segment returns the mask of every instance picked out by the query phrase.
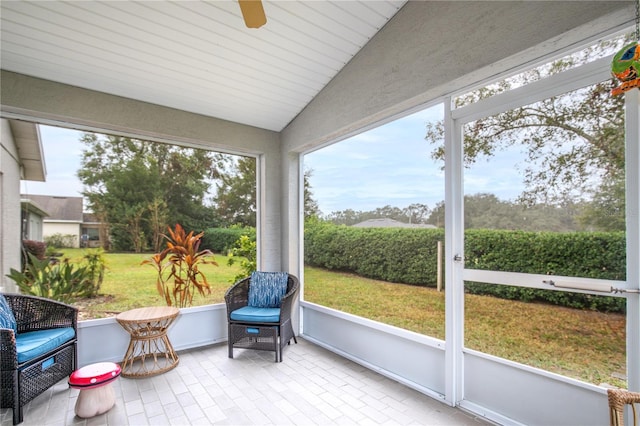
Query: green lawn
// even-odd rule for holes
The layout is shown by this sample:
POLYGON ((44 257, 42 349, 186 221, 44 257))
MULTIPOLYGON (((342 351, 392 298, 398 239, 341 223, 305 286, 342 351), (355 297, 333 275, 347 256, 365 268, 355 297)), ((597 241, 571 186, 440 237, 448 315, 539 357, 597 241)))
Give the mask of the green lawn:
MULTIPOLYGON (((465 298, 465 346, 473 349, 597 384, 608 383, 624 387, 626 382, 618 377, 625 374, 625 316, 551 306, 542 304, 520 302, 467 294, 465 298)), ((352 274, 328 271, 320 268, 305 267, 305 300, 441 339, 445 338, 444 293, 433 289, 366 279, 352 274)), ((139 265, 149 254, 110 254, 106 255, 108 268, 101 290, 102 297, 94 300, 77 301, 82 311, 81 319, 108 317, 132 308, 164 304, 155 287, 155 271, 150 265, 139 265)), ((227 266, 225 256, 215 255, 218 266, 204 264, 203 269, 212 289, 211 295, 204 298, 198 295, 194 296, 194 306, 223 302, 224 293, 231 285, 231 279, 241 271, 237 265, 227 266)), ((81 258, 83 250, 64 250, 66 256, 73 260, 81 258)))
MULTIPOLYGON (((621 379, 626 371, 626 348, 625 315, 611 314, 560 307, 536 303, 526 303, 476 295, 466 294, 465 299, 465 347, 596 384, 607 383, 625 387, 625 381, 621 379)), ((332 272, 317 268, 306 267, 305 272, 305 300, 438 338, 445 339, 445 326, 444 293, 433 289, 366 279, 353 274, 332 272)))
MULTIPOLYGON (((164 301, 157 292, 156 285, 156 271, 151 265, 140 265, 143 260, 149 258, 152 254, 114 253, 105 254, 107 261, 107 268, 100 292, 103 296, 94 300, 82 300, 77 303, 82 311, 81 319, 99 318, 113 316, 120 312, 140 307, 158 305, 164 305, 164 301)), ((203 297, 196 293, 194 297, 194 306, 223 302, 224 293, 232 284, 231 279, 241 272, 239 265, 227 266, 227 256, 216 254, 213 258, 219 265, 201 265, 200 269, 205 275, 211 287, 211 294, 203 297)), ((73 262, 79 262, 84 253, 84 249, 65 249, 61 251, 73 262)))

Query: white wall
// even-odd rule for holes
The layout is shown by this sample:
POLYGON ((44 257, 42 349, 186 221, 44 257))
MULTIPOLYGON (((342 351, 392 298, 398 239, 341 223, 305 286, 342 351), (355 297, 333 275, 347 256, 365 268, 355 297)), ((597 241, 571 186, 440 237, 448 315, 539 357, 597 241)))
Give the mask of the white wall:
POLYGON ((444 402, 445 384, 445 342, 437 339, 311 303, 301 301, 304 326, 303 336, 311 341, 363 365, 367 366, 383 374, 444 402))
POLYGON ((570 46, 587 38, 593 38, 625 23, 631 27, 635 13, 633 2, 563 1, 544 2, 528 1, 467 1, 447 2, 409 1, 385 26, 281 133, 286 152, 300 152, 360 131, 367 126, 451 93, 570 46))
POLYGON ((28 212, 26 216, 28 222, 26 239, 36 241, 43 241, 43 220, 41 216, 32 212, 28 212))
MULTIPOLYGON (((227 338, 227 327, 226 304, 220 304, 208 305, 181 309, 179 315, 169 328, 167 334, 174 349, 180 351, 225 342, 227 338), (206 327, 200 326, 207 323, 206 327)), ((114 317, 108 318, 80 321, 78 325, 78 366, 82 367, 94 363, 107 361, 121 363, 130 341, 130 336, 114 317)))
POLYGON ((17 287, 14 282, 6 277, 11 268, 20 269, 21 223, 20 192, 20 169, 17 151, 8 120, 0 119, 0 275, 0 292, 17 292, 17 287))
POLYGON ((77 222, 60 222, 50 221, 45 218, 43 225, 43 237, 47 237, 56 234, 62 234, 63 236, 70 235, 74 235, 73 247, 79 247, 80 234, 81 228, 81 223, 77 222))

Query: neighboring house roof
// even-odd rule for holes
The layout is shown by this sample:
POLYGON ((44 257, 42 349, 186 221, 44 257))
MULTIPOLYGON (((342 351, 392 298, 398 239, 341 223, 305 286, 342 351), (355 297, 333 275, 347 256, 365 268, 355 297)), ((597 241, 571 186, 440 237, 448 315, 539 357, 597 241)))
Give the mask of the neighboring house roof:
POLYGON ((405 223, 395 220, 387 218, 383 218, 379 219, 372 219, 361 222, 352 226, 355 227, 382 227, 387 228, 391 227, 412 228, 419 228, 436 229, 437 227, 433 225, 429 224, 415 224, 405 223))
POLYGON ((29 199, 26 199, 22 198, 21 201, 21 206, 22 210, 27 211, 31 213, 33 213, 41 217, 47 217, 48 213, 40 206, 36 203, 29 199))
POLYGON ((81 223, 83 220, 83 197, 52 196, 44 195, 24 195, 23 193, 22 198, 27 199, 42 207, 49 214, 46 218, 46 222, 57 221, 72 221, 81 223))

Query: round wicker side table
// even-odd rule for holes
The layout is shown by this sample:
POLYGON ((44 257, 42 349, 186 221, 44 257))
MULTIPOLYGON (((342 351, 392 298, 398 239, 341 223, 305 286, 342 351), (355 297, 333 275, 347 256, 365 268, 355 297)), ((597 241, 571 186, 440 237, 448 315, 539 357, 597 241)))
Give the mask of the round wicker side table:
POLYGON ((116 316, 116 320, 130 335, 131 339, 123 360, 121 364, 122 369, 121 376, 126 377, 147 377, 163 373, 176 367, 179 361, 178 356, 175 352, 167 336, 167 330, 179 313, 179 309, 172 307, 145 307, 122 312, 116 316))

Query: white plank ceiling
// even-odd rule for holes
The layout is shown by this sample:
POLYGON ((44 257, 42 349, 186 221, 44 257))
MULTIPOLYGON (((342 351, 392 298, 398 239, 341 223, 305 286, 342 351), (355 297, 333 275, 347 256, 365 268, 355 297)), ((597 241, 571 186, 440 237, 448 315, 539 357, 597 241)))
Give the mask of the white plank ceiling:
POLYGON ((1 69, 241 123, 275 131, 281 131, 386 23, 404 4, 406 0, 344 1, 263 1, 268 23, 259 29, 249 29, 244 24, 236 0, 203 1, 19 1, 1 0, 1 69))

